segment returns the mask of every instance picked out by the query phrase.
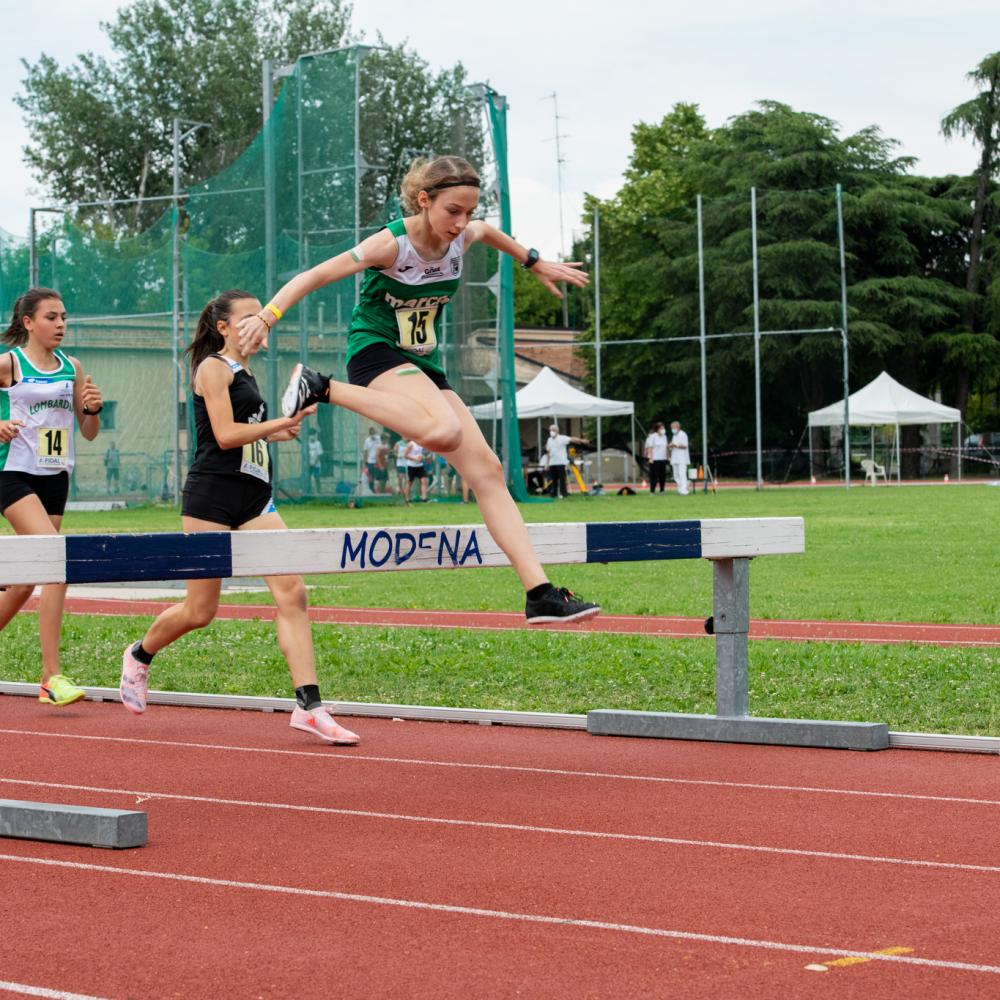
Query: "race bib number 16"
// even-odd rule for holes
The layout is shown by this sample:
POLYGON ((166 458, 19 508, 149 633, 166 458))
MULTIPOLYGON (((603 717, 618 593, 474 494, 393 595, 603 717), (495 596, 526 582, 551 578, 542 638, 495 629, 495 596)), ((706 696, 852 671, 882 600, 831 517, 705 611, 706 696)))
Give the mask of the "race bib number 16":
POLYGON ((436 307, 415 309, 398 309, 396 315, 399 332, 399 345, 404 349, 419 355, 425 355, 431 353, 437 345, 435 329, 436 307))
POLYGON ((265 482, 269 482, 269 455, 267 445, 263 440, 257 440, 244 445, 242 461, 240 472, 255 477, 265 482))

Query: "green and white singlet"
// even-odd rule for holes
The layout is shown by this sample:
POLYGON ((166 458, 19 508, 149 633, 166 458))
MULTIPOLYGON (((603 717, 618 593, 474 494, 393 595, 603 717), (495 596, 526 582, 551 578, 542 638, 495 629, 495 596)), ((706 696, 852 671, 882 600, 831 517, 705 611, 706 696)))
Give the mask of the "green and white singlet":
POLYGON ((444 375, 438 347, 445 308, 458 290, 463 267, 464 232, 450 244, 445 255, 440 260, 426 261, 418 254, 407 236, 404 221, 399 218, 386 227, 397 241, 396 261, 387 268, 367 268, 363 281, 358 304, 353 311, 348 340, 347 361, 371 344, 385 344, 405 351, 417 367, 444 375))
POLYGON ((23 422, 18 435, 9 443, 0 443, 0 471, 16 471, 39 475, 56 474, 73 469, 74 460, 74 388, 76 372, 70 359, 59 349, 54 352, 60 366, 48 373, 35 367, 19 346, 10 351, 20 372, 18 380, 8 388, 0 388, 0 420, 16 419, 23 422))

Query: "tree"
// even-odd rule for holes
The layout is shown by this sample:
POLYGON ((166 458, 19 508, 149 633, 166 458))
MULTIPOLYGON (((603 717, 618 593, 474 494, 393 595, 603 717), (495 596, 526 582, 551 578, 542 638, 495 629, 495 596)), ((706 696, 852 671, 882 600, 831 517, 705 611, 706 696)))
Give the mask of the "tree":
POLYGON ((435 75, 418 55, 400 46, 375 49, 362 63, 360 125, 363 158, 376 169, 367 172, 364 183, 362 215, 369 219, 378 216, 399 190, 401 181, 414 157, 451 153, 463 156, 476 165, 483 164, 484 136, 480 125, 481 101, 469 88, 465 69, 460 63, 435 75))
MULTIPOLYGON (((350 31, 351 5, 345 0, 135 0, 104 27, 114 51, 111 60, 85 53, 72 66, 62 67, 48 55, 29 65, 18 100, 32 137, 24 152, 32 171, 56 202, 71 203, 111 199, 143 199, 170 194, 172 181, 172 123, 175 116, 211 123, 184 144, 180 164, 185 185, 196 183, 218 173, 241 155, 262 126, 261 59, 270 58, 278 65, 293 63, 302 54, 332 49, 357 41, 350 31)), ((462 65, 434 74, 418 56, 399 46, 374 49, 362 63, 361 135, 363 160, 373 168, 365 173, 362 186, 362 218, 371 219, 382 213, 413 155, 463 150, 475 162, 481 161, 483 147, 474 110, 476 100, 466 88, 462 65)), ((116 237, 146 227, 162 212, 163 202, 99 213, 116 237)), ((353 93, 341 97, 353 105, 353 93)))
POLYGON ((554 297, 526 270, 520 267, 514 267, 514 306, 515 326, 522 328, 552 328, 562 326, 562 311, 560 301, 554 297))
MULTIPOLYGON (((919 351, 925 339, 957 321, 966 293, 953 282, 954 248, 961 242, 963 203, 951 190, 930 188, 907 175, 912 162, 895 154, 895 143, 873 128, 843 137, 831 120, 775 102, 764 102, 712 131, 684 106, 677 106, 660 127, 636 129, 629 177, 617 197, 601 205, 604 276, 603 314, 606 339, 651 338, 654 344, 609 348, 602 361, 603 389, 611 396, 634 399, 644 421, 672 413, 689 416, 699 412, 699 345, 678 338, 697 336, 699 329, 695 193, 703 194, 707 324, 710 335, 753 330, 750 187, 757 188, 761 328, 790 330, 840 326, 840 289, 834 185, 842 182, 848 260, 852 379, 861 382, 887 366, 911 385, 926 382, 919 351), (676 133, 681 137, 650 154, 651 137, 676 133)), ((764 440, 795 447, 807 411, 840 396, 840 343, 835 334, 765 338, 762 347, 764 440)), ((709 348, 709 398, 713 445, 751 453, 754 446, 753 348, 751 338, 713 340, 709 348)))
MULTIPOLYGON (((988 225, 997 212, 991 201, 997 172, 1000 168, 1000 51, 986 57, 966 76, 980 89, 976 96, 953 109, 942 119, 941 130, 947 138, 959 136, 972 139, 980 148, 980 158, 975 174, 975 189, 971 199, 972 216, 968 234, 965 286, 967 296, 962 309, 962 330, 943 335, 932 344, 942 363, 955 375, 955 403, 965 416, 974 375, 985 370, 995 370, 1000 363, 1000 346, 990 332, 983 332, 988 303, 982 292, 987 285, 992 302, 1000 301, 1000 274, 994 275, 984 255, 984 246, 988 225)), ((993 334, 1000 329, 995 308, 993 334)))

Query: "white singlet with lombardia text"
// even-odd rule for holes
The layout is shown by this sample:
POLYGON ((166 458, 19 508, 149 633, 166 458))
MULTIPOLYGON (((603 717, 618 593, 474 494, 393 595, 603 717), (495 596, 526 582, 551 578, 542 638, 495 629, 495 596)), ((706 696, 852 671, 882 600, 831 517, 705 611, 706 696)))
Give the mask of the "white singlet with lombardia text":
POLYGON ((9 443, 0 443, 0 470, 25 472, 37 475, 55 474, 73 469, 74 460, 74 400, 75 368, 67 356, 60 350, 54 351, 58 366, 51 371, 43 371, 33 365, 19 346, 10 351, 15 361, 14 384, 6 388, 0 388, 0 420, 18 420, 22 422, 18 435, 9 443))

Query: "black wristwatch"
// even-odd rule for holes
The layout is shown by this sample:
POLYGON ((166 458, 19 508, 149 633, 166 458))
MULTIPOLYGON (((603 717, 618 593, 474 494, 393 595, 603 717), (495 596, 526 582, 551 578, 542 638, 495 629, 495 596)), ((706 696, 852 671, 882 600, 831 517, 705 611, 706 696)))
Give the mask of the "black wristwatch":
POLYGON ((82 409, 83 414, 88 416, 93 415, 98 415, 103 409, 103 404, 96 410, 90 410, 85 404, 82 409))
POLYGON ((534 248, 528 250, 527 257, 521 266, 525 269, 531 270, 540 258, 540 254, 538 250, 534 248))

